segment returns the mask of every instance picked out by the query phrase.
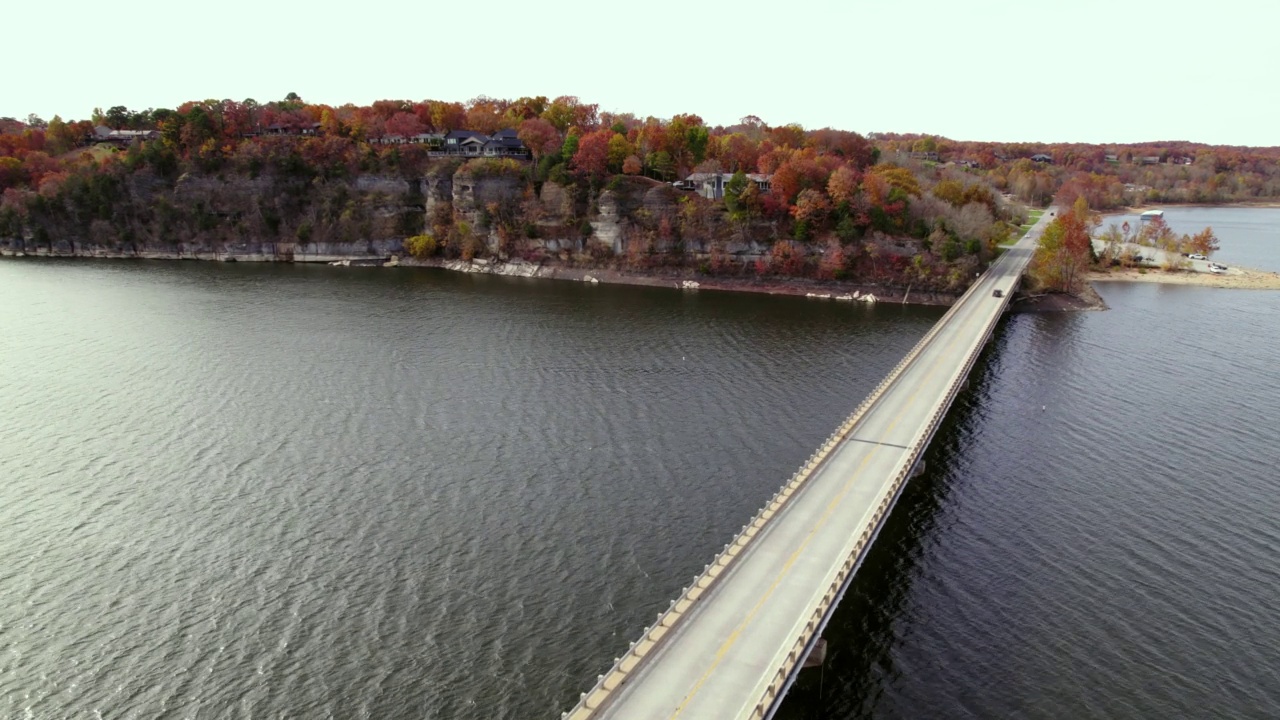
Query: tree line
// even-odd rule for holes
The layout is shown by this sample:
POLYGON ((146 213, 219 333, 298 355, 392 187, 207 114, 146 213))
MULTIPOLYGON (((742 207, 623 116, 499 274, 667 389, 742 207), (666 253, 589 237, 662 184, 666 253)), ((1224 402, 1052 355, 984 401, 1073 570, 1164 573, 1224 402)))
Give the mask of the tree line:
MULTIPOLYGON (((121 211, 112 207, 127 177, 141 173, 171 184, 184 174, 292 177, 295 189, 375 172, 416 179, 446 161, 431 157, 426 145, 389 143, 385 140, 463 129, 488 134, 510 127, 530 151, 532 161, 516 171, 530 196, 549 183, 568 189, 574 210, 570 222, 581 226, 601 195, 623 177, 668 184, 696 172, 731 174, 722 203, 704 203, 687 196, 679 217, 652 219, 650 247, 679 246, 680 229, 721 243, 769 241, 773 249, 756 273, 796 272, 832 276, 883 271, 903 281, 959 286, 1021 222, 1021 211, 1009 198, 1042 205, 1055 196, 1069 207, 1078 196, 1096 210, 1132 202, 1136 186, 1169 198, 1193 187, 1221 200, 1278 193, 1275 149, 1219 148, 1173 143, 1162 146, 1101 146, 968 143, 928 136, 859 133, 831 128, 807 129, 795 124, 770 125, 753 115, 727 126, 711 126, 695 113, 662 118, 610 112, 572 96, 497 99, 480 96, 467 102, 381 100, 366 106, 312 104, 292 93, 279 101, 194 100, 173 109, 132 110, 119 105, 77 121, 0 118, 0 235, 14 236, 41 218, 64 214, 110 224, 121 211), (89 150, 95 126, 155 131, 159 139, 135 143, 117 152, 89 150), (1191 163, 1146 165, 1132 161, 1145 155, 1191 163), (1051 154, 1052 163, 1031 160, 1037 154, 1051 154)), ((482 229, 513 237, 538 235, 538 212, 527 198, 503 208, 481 208, 482 229)), ((451 244, 446 238, 458 236, 456 218, 441 216, 425 221, 434 242, 416 245, 446 254, 477 243, 451 244)), ((713 250, 707 272, 741 271, 713 250)), ((271 221, 268 228, 285 232, 289 223, 271 221)), ((196 226, 215 222, 205 214, 196 226)), ((311 235, 295 227, 297 238, 311 235)))

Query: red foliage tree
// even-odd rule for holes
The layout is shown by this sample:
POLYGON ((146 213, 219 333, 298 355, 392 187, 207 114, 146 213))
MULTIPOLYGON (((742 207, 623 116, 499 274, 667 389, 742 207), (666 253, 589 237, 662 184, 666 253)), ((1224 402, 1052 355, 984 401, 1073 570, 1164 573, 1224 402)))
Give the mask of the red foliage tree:
POLYGON ((822 257, 819 262, 818 271, 819 277, 830 280, 842 278, 847 271, 848 259, 846 251, 838 240, 833 239, 828 242, 822 257))
POLYGON ((799 193, 792 213, 798 222, 805 222, 815 228, 825 221, 831 207, 829 202, 821 190, 806 188, 799 193))
POLYGON ((582 104, 576 96, 561 96, 553 100, 541 116, 561 132, 565 132, 571 127, 577 127, 584 131, 595 130, 598 124, 598 104, 582 104))
POLYGON ((369 109, 376 115, 380 117, 385 121, 398 113, 412 110, 412 104, 402 100, 379 100, 372 103, 369 109))
POLYGON ((424 102, 425 108, 416 112, 429 128, 436 132, 446 132, 452 130, 466 128, 466 109, 461 103, 437 101, 424 102), (424 113, 428 118, 423 118, 424 113))
POLYGON ((605 129, 591 132, 582 137, 579 142, 578 148, 572 159, 572 167, 579 173, 594 179, 601 179, 608 171, 608 145, 610 140, 614 135, 611 130, 605 129))
POLYGON ((741 133, 734 133, 722 138, 717 147, 718 158, 725 170, 731 172, 740 171, 748 173, 756 172, 759 151, 758 146, 741 133))
POLYGON ((778 147, 790 147, 794 149, 799 149, 804 146, 806 137, 803 127, 797 124, 792 124, 773 128, 770 132, 770 138, 778 147))
POLYGON ((805 151, 794 155, 775 170, 771 182, 773 191, 780 199, 788 204, 792 204, 801 191, 807 189, 825 190, 830 172, 828 168, 814 158, 812 151, 805 151))
POLYGON ((504 108, 499 102, 485 96, 480 96, 470 101, 466 114, 466 123, 467 129, 486 134, 492 134, 502 129, 504 108))
POLYGON ((545 154, 555 152, 561 145, 563 141, 555 127, 550 123, 538 117, 534 117, 526 120, 518 127, 517 136, 531 151, 536 160, 545 154))
POLYGON ((855 132, 825 128, 809 133, 809 142, 819 153, 834 155, 853 165, 859 169, 869 167, 872 163, 873 154, 871 144, 862 136, 855 132))
POLYGON ((22 163, 30 185, 34 187, 39 185, 41 181, 46 175, 57 172, 62 165, 43 151, 32 151, 25 155, 22 163))
POLYGON ((388 135, 396 135, 409 138, 424 132, 426 128, 418 116, 410 112, 401 111, 385 121, 385 130, 388 135))

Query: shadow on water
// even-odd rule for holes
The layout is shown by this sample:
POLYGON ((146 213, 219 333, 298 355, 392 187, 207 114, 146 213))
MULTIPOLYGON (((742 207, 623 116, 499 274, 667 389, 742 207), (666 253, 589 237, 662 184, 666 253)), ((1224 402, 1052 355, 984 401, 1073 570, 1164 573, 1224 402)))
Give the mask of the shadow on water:
POLYGON ((823 720, 827 718, 873 718, 879 700, 891 678, 898 673, 893 654, 902 630, 898 623, 912 598, 912 584, 930 547, 942 542, 944 511, 956 479, 953 469, 962 459, 967 443, 983 413, 981 401, 1000 366, 1000 349, 1004 344, 1007 320, 1002 321, 970 373, 970 386, 957 397, 925 454, 926 472, 908 483, 823 634, 828 644, 825 666, 802 671, 775 716, 781 720, 823 720))

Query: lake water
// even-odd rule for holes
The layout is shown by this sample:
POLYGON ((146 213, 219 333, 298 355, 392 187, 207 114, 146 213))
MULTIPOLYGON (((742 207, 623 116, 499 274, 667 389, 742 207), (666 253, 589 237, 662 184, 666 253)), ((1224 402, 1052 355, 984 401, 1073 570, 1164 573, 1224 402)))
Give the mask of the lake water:
MULTIPOLYGON (((1259 270, 1280 271, 1280 208, 1233 208, 1186 206, 1159 207, 1164 213, 1164 221, 1178 234, 1194 234, 1210 226, 1219 239, 1221 248, 1212 258, 1227 266, 1238 265, 1259 270)), ((1104 215, 1099 231, 1105 230, 1112 222, 1118 226, 1127 221, 1134 229, 1139 225, 1139 216, 1135 214, 1104 215)))
MULTIPOLYGON (((200 263, 0 261, 0 718, 558 718, 941 314, 938 309, 464 276, 428 271, 200 263)), ((1103 284, 1109 313, 1009 316, 929 454, 927 473, 911 484, 829 629, 829 665, 805 672, 783 708, 783 717, 1273 717, 1280 713, 1280 631, 1274 600, 1280 579, 1275 367, 1280 360, 1280 293, 1103 284)))

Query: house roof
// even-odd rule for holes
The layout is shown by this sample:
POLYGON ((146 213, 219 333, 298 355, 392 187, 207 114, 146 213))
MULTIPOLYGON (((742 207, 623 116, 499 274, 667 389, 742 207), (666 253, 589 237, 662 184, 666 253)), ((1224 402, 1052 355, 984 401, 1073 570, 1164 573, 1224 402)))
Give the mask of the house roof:
POLYGON ((522 148, 524 143, 514 136, 508 136, 496 135, 491 138, 491 142, 500 143, 503 147, 512 148, 522 148))
POLYGON ((121 139, 152 138, 160 135, 159 131, 153 130, 110 130, 104 135, 99 136, 111 139, 121 139))
POLYGON ((452 130, 445 135, 446 138, 451 139, 462 140, 472 138, 480 138, 483 140, 488 140, 487 136, 478 132, 466 130, 452 130))
MULTIPOLYGON (((726 180, 731 179, 734 174, 725 172, 719 173, 712 173, 700 172, 689 175, 686 179, 687 182, 692 182, 697 183, 712 180, 718 176, 726 178, 726 180)), ((756 182, 765 182, 771 179, 771 175, 756 173, 746 173, 745 176, 749 179, 756 182)))

